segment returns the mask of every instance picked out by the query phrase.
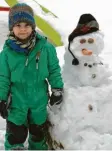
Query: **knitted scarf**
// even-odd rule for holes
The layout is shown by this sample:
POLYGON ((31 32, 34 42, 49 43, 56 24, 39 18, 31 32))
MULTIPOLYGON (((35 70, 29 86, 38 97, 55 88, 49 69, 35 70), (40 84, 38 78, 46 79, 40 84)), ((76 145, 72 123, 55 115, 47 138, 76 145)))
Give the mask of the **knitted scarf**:
POLYGON ((16 37, 15 37, 14 33, 10 32, 10 34, 8 36, 9 44, 12 49, 17 52, 20 52, 29 53, 29 51, 33 49, 35 45, 36 41, 36 31, 33 31, 32 33, 26 42, 22 42, 16 37))

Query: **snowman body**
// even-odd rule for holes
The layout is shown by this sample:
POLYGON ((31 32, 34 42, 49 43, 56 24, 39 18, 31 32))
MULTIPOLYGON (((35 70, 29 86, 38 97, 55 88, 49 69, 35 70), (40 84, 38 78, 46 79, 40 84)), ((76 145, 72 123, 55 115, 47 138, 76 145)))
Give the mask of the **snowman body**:
POLYGON ((111 99, 112 97, 112 85, 107 85, 100 87, 90 87, 92 86, 81 87, 73 88, 75 87, 68 88, 68 84, 67 86, 65 82, 65 92, 63 104, 60 110, 57 110, 57 112, 52 112, 52 110, 49 111, 49 117, 53 126, 51 130, 51 135, 53 139, 53 140, 58 142, 53 144, 55 149, 55 150, 64 149, 59 147, 61 142, 62 146, 63 146, 65 150, 100 150, 98 149, 103 150, 112 149, 112 144, 111 146, 112 140, 112 123, 111 121, 112 117, 112 113, 111 109, 112 103, 111 99))
POLYGON ((112 97, 112 89, 111 80, 108 79, 112 75, 107 65, 103 63, 102 59, 99 55, 103 49, 104 45, 102 33, 98 31, 94 33, 85 35, 86 36, 80 36, 74 39, 70 47, 72 52, 79 61, 78 65, 72 65, 73 57, 67 48, 64 57, 65 63, 62 69, 63 78, 64 82, 64 97, 62 107, 58 110, 49 110, 49 118, 53 126, 50 130, 52 138, 54 141, 53 146, 56 150, 61 149, 65 149, 71 150, 69 149, 81 150, 96 149, 94 150, 101 149, 112 149, 111 141, 112 139, 112 124, 109 119, 112 119, 111 109, 112 103, 111 99, 112 97), (87 56, 88 51, 86 51, 86 55, 82 54, 82 49, 91 50, 87 56), (87 43, 90 38, 94 40, 94 43, 87 43), (86 43, 80 43, 81 39, 85 39, 86 43))

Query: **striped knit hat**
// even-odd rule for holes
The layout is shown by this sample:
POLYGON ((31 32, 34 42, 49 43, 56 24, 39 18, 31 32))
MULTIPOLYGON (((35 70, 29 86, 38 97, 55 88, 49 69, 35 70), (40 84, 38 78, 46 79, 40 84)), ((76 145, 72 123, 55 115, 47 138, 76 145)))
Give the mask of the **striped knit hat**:
POLYGON ((34 30, 36 26, 35 24, 34 15, 33 9, 28 5, 24 3, 19 3, 15 5, 10 9, 9 14, 9 30, 11 31, 14 25, 21 22, 25 22, 31 25, 34 30))

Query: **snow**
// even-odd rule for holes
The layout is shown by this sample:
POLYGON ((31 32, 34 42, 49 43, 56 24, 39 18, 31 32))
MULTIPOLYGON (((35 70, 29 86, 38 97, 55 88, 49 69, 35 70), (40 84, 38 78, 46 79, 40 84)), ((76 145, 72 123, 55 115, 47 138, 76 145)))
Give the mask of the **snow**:
POLYGON ((52 133, 55 140, 59 140, 66 148, 67 149, 75 149, 79 150, 86 149, 108 149, 109 146, 111 146, 112 130, 111 128, 112 126, 111 120, 112 116, 111 109, 112 101, 111 103, 112 93, 111 95, 112 90, 112 86, 105 86, 95 88, 90 86, 86 87, 79 87, 74 89, 73 87, 69 88, 69 90, 67 85, 64 86, 68 88, 66 88, 65 91, 65 100, 61 109, 61 111, 56 112, 53 114, 52 110, 50 114, 51 117, 50 117, 54 126, 52 133), (92 106, 92 110, 91 111, 89 107, 90 105, 92 106), (107 135, 110 140, 106 140, 107 135), (107 148, 105 148, 105 145, 107 145, 107 148), (58 129, 58 134, 57 132, 58 129))
MULTIPOLYGON (((67 75, 65 71, 64 75, 68 77, 65 80, 65 92, 63 105, 60 111, 54 113, 50 110, 50 117, 55 126, 52 131, 52 134, 57 141, 61 141, 66 149, 88 150, 86 149, 96 150, 100 149, 101 150, 107 150, 112 149, 112 121, 111 123, 112 117, 112 92, 112 87, 111 80, 112 76, 110 77, 109 82, 105 83, 100 83, 102 84, 96 87, 90 85, 88 86, 75 86, 75 80, 67 75), (89 108, 92 107, 92 110, 89 108)), ((46 7, 59 17, 58 19, 52 17, 52 15, 45 15, 42 11, 39 6, 35 5, 36 2, 28 0, 27 2, 34 8, 35 12, 48 21, 61 35, 64 42, 64 46, 56 48, 58 57, 59 57, 59 62, 63 72, 64 68, 63 68, 65 64, 64 55, 67 50, 65 50, 67 44, 67 37, 72 31, 76 26, 80 15, 84 13, 89 13, 93 14, 99 23, 101 31, 105 32, 104 33, 104 47, 103 51, 100 55, 103 59, 105 63, 109 65, 110 69, 112 68, 112 45, 111 40, 112 38, 110 33, 112 24, 111 12, 112 11, 110 1, 107 2, 106 0, 102 1, 103 0, 94 0, 94 3, 87 0, 84 1, 80 0, 65 0, 67 1, 61 0, 35 0, 46 7)), ((0 50, 2 50, 3 44, 7 36, 8 32, 8 12, 0 12, 0 50)), ((5 121, 0 117, 0 150, 4 149, 3 142, 4 144, 5 125, 5 121)), ((5 0, 1 0, 1 5, 6 6, 8 5, 3 1, 5 0)), ((25 0, 21 0, 22 3, 25 0)))

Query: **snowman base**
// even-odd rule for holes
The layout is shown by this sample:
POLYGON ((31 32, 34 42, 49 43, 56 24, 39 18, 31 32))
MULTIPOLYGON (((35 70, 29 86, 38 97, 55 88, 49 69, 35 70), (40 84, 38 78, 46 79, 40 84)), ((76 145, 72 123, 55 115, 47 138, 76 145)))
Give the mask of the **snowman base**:
POLYGON ((53 146, 55 150, 63 149, 59 147, 62 146, 65 150, 72 149, 79 150, 86 149, 84 150, 91 149, 112 149, 111 142, 112 137, 111 132, 112 132, 111 128, 112 126, 111 122, 112 116, 111 112, 112 100, 111 102, 112 94, 112 84, 108 85, 105 85, 101 87, 90 87, 92 86, 73 88, 66 88, 66 84, 65 83, 65 88, 64 101, 61 110, 56 114, 51 111, 49 111, 49 119, 53 126, 53 127, 50 128, 50 134, 52 138, 53 146))

